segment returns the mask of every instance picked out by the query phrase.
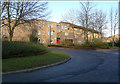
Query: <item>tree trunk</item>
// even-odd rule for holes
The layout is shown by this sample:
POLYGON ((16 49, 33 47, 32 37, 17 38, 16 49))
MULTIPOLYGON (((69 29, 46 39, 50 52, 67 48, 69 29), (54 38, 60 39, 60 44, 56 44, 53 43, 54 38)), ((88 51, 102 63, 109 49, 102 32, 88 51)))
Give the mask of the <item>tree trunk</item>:
POLYGON ((13 32, 10 32, 9 36, 10 34, 10 41, 12 41, 13 36, 13 32))

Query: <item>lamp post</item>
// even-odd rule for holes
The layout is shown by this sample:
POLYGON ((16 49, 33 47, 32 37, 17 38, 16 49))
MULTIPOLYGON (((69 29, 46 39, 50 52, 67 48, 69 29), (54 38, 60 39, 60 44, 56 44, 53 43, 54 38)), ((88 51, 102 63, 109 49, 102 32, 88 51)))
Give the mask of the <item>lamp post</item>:
POLYGON ((94 23, 92 23, 93 25, 93 46, 92 46, 94 50, 94 23))

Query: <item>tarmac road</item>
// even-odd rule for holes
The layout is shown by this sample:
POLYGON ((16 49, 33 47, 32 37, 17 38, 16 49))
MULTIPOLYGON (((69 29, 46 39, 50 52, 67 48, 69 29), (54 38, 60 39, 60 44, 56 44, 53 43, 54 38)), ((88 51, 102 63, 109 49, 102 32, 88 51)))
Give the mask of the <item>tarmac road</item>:
POLYGON ((71 49, 53 48, 49 48, 50 50, 54 50, 63 52, 67 53, 71 56, 71 60, 63 64, 47 68, 31 72, 20 73, 5 75, 4 74, 2 78, 3 82, 117 82, 119 81, 118 70, 118 50, 114 51, 115 50, 107 51, 102 51, 96 50, 98 51, 92 50, 87 50, 75 49, 71 49))

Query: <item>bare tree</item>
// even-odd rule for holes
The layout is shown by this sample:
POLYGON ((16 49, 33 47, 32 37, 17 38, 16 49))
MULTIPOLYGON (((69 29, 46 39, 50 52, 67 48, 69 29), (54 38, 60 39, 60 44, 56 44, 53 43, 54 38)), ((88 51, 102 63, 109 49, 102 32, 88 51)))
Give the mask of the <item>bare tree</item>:
POLYGON ((47 6, 47 2, 12 2, 8 1, 10 2, 5 2, 1 3, 3 4, 2 6, 3 10, 1 15, 2 19, 7 19, 7 24, 4 25, 8 26, 9 30, 10 41, 12 41, 12 37, 13 37, 14 30, 18 25, 26 23, 25 19, 26 20, 31 19, 45 19, 43 20, 47 19, 47 15, 48 16, 50 12, 47 11, 48 7, 47 6), (12 26, 11 24, 12 22, 12 26))
MULTIPOLYGON (((102 33, 103 35, 103 29, 104 31, 107 27, 106 26, 108 22, 107 19, 105 12, 104 14, 102 10, 97 10, 99 11, 95 11, 92 15, 91 20, 90 22, 94 22, 94 29, 98 31, 99 31, 99 36, 98 34, 99 38, 103 36, 102 33)), ((91 24, 92 26, 93 28, 93 24, 91 24)))
POLYGON ((72 23, 72 24, 76 24, 77 20, 76 22, 77 19, 75 18, 77 18, 76 11, 77 10, 71 9, 65 13, 62 17, 62 21, 72 23))
POLYGON ((118 25, 118 21, 119 23, 118 18, 118 10, 116 9, 117 10, 113 10, 111 7, 110 14, 110 18, 111 30, 111 38, 112 36, 112 30, 114 33, 112 40, 113 41, 112 46, 113 47, 114 47, 115 37, 115 33, 118 28, 117 29, 118 25))
MULTIPOLYGON (((78 20, 81 25, 86 28, 88 28, 90 27, 90 21, 91 17, 90 19, 92 11, 92 10, 95 6, 95 3, 93 6, 92 2, 86 1, 88 2, 80 2, 81 9, 79 10, 78 15, 78 20)), ((83 39, 87 40, 88 43, 88 33, 87 29, 85 29, 84 36, 85 34, 85 38, 83 39)))

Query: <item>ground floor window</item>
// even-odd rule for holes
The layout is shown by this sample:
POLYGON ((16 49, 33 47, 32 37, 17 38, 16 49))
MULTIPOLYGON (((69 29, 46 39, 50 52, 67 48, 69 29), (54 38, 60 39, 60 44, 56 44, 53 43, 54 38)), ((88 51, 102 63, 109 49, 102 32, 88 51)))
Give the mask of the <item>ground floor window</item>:
POLYGON ((53 43, 53 39, 51 39, 51 43, 53 43))
POLYGON ((41 43, 41 40, 42 39, 38 38, 38 43, 41 43))

